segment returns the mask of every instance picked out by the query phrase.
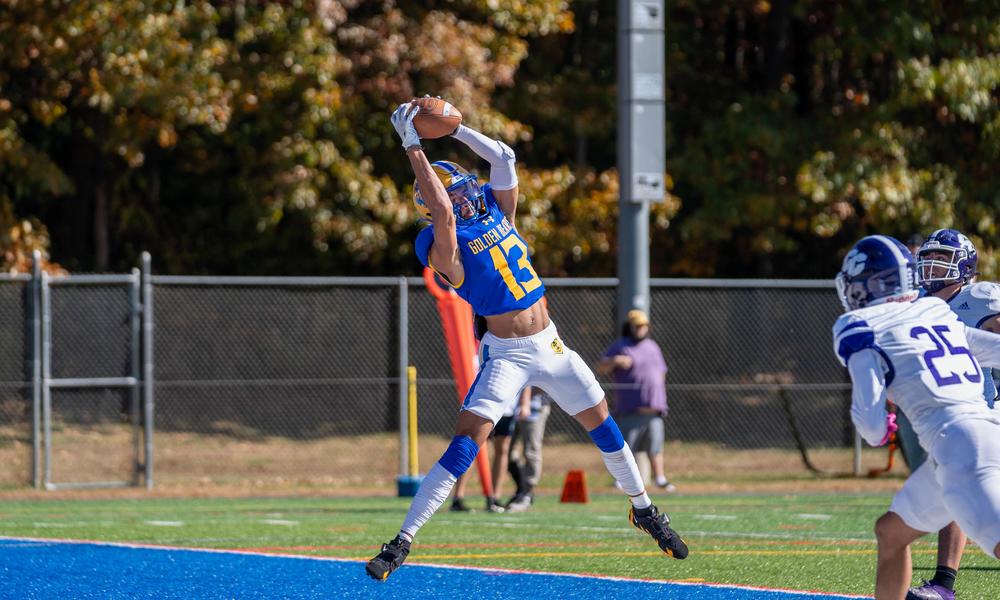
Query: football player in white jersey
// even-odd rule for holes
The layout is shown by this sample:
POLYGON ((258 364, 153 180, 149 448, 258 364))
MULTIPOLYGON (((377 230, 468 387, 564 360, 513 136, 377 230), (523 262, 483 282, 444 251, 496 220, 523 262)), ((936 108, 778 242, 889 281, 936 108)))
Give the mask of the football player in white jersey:
MULTIPOLYGON (((945 300, 960 320, 968 326, 1000 334, 1000 285, 990 282, 974 282, 978 257, 974 244, 964 235, 955 229, 939 229, 930 234, 917 251, 917 270, 919 283, 928 294, 945 300)), ((936 574, 920 587, 912 587, 906 596, 906 600, 954 600, 954 584, 967 538, 956 523, 952 522, 939 532, 936 574)), ((985 399, 992 409, 997 395, 997 389, 990 369, 983 369, 985 399)), ((920 464, 911 465, 915 470, 920 464)))
POLYGON ((898 600, 906 595, 913 572, 909 544, 929 532, 938 531, 953 520, 987 553, 1000 559, 1000 417, 984 403, 982 365, 1000 368, 1000 335, 966 327, 942 299, 930 295, 918 299, 915 262, 908 249, 896 240, 886 236, 869 236, 859 241, 846 256, 835 282, 846 312, 833 326, 834 352, 847 368, 853 382, 851 415, 858 432, 873 447, 886 443, 895 428, 894 415, 885 411, 888 397, 908 415, 921 444, 931 458, 913 472, 875 526, 878 549, 875 599, 898 600))

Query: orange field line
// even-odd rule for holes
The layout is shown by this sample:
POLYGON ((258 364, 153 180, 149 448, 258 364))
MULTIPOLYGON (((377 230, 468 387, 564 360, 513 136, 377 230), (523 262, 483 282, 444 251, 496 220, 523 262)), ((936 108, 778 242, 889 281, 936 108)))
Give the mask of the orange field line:
MULTIPOLYGON (((616 540, 601 542, 559 542, 503 543, 419 543, 416 545, 421 549, 502 548, 594 547, 620 546, 622 542, 616 540)), ((846 545, 857 546, 874 545, 876 541, 850 540, 754 540, 750 542, 743 540, 724 540, 712 539, 711 543, 703 540, 700 545, 723 546, 746 546, 750 543, 755 546, 842 546, 846 545)), ((352 550, 366 551, 375 546, 363 544, 361 545, 318 545, 296 546, 271 546, 247 548, 249 550, 262 552, 291 551, 352 550)))

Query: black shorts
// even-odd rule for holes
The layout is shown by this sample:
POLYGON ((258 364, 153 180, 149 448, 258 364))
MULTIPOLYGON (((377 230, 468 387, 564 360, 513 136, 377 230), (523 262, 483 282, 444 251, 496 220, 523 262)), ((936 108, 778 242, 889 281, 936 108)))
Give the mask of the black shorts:
POLYGON ((509 437, 514 434, 516 427, 516 419, 512 416, 502 416, 494 427, 489 437, 509 437))

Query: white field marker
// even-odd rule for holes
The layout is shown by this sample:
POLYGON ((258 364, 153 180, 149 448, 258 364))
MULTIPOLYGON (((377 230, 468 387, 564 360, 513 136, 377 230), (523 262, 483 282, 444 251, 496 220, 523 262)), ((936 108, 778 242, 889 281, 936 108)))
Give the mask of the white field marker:
POLYGON ((262 523, 271 525, 284 526, 294 526, 299 525, 299 522, 279 519, 263 519, 262 523))

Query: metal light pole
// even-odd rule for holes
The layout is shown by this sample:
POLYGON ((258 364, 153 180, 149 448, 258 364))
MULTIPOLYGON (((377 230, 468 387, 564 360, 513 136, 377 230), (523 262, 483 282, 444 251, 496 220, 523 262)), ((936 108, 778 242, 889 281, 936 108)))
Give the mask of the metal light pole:
POLYGON ((665 161, 664 32, 664 0, 618 0, 618 130, 617 141, 620 184, 618 244, 618 271, 619 283, 617 307, 618 323, 624 322, 626 314, 633 307, 649 312, 649 203, 663 201, 665 161))

